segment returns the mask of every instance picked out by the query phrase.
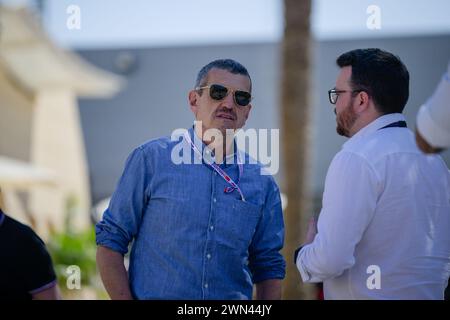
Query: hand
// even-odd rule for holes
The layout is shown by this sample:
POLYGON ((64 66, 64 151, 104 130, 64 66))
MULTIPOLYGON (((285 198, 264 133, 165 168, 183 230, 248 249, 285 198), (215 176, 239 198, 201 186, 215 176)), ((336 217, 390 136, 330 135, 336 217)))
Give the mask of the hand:
POLYGON ((443 151, 443 148, 436 148, 430 145, 420 133, 416 127, 415 132, 415 137, 417 145, 421 151, 427 154, 439 153, 439 152, 443 151))
POLYGON ((305 240, 303 245, 308 245, 306 244, 312 243, 317 233, 317 222, 315 218, 313 217, 312 217, 309 222, 305 240))

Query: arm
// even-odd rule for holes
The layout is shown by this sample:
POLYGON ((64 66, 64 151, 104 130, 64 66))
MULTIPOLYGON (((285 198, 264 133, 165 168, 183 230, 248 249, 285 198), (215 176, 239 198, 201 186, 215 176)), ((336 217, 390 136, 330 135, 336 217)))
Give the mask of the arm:
POLYGON ((55 285, 51 287, 37 293, 32 294, 32 299, 35 300, 61 300, 61 297, 59 289, 57 284, 55 284, 55 285))
POLYGON ((24 229, 17 229, 17 237, 22 244, 21 252, 23 253, 22 259, 25 258, 29 261, 33 261, 34 267, 32 272, 28 269, 28 264, 23 260, 17 260, 21 276, 22 274, 20 281, 24 283, 25 287, 33 300, 60 300, 61 298, 50 254, 49 254, 44 243, 34 231, 31 228, 27 227, 24 229))
POLYGON ((129 244, 137 234, 147 202, 147 196, 145 190, 148 183, 147 179, 148 175, 148 164, 144 156, 144 152, 141 148, 137 148, 128 158, 122 177, 120 178, 118 186, 111 199, 108 208, 105 212, 102 219, 96 226, 97 260, 98 267, 102 280, 107 291, 112 299, 132 299, 129 280, 124 264, 124 260, 123 256, 127 253, 129 244))
POLYGON ((269 188, 270 188, 263 211, 261 219, 257 226, 256 231, 249 249, 249 267, 252 273, 256 291, 256 299, 269 300, 281 299, 281 284, 282 280, 285 276, 285 261, 283 257, 280 253, 284 243, 284 224, 280 197, 278 188, 272 179, 269 188))
POLYGON ((124 259, 121 253, 112 250, 103 246, 98 246, 97 253, 97 264, 104 286, 112 300, 133 300, 129 286, 128 276, 124 264, 124 259))
POLYGON ((316 234, 314 222, 310 224, 307 242, 312 242, 303 246, 299 253, 296 263, 304 282, 318 282, 339 276, 347 269, 355 264, 354 252, 374 214, 381 185, 375 172, 365 159, 355 154, 346 152, 339 152, 333 160, 327 174, 323 199, 323 207, 318 219, 318 233, 316 234))
POLYGON ((306 245, 312 243, 317 233, 317 223, 316 218, 312 217, 311 216, 309 223, 308 222, 307 232, 305 238, 305 240, 301 246, 295 250, 294 255, 294 263, 297 264, 297 262, 298 256, 302 248, 306 245))
POLYGON ((256 299, 259 300, 280 300, 281 298, 281 280, 279 279, 269 279, 256 284, 256 299))
POLYGON ((445 149, 443 148, 436 148, 429 144, 417 129, 416 128, 415 134, 416 142, 421 151, 428 154, 435 153, 439 153, 443 151, 445 149))

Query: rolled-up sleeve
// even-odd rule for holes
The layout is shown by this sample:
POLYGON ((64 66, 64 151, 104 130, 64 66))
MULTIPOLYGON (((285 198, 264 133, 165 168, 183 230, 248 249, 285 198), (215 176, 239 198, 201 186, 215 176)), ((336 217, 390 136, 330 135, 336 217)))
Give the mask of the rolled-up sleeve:
POLYGON ((373 217, 380 188, 380 181, 367 161, 358 155, 348 152, 340 152, 334 158, 327 174, 323 199, 323 207, 318 220, 318 231, 313 242, 301 248, 296 263, 298 269, 304 282, 318 282, 338 276, 355 264, 354 252, 356 246, 360 241, 363 234, 373 217))
POLYGON ((253 282, 258 283, 265 280, 272 279, 283 279, 285 276, 285 261, 280 252, 284 244, 284 224, 279 190, 274 181, 271 179, 271 185, 265 206, 264 205, 262 216, 257 228, 249 249, 249 267, 252 273, 253 282))
POLYGON ((96 226, 96 241, 97 245, 104 246, 122 254, 127 253, 129 244, 137 234, 142 217, 149 198, 148 189, 149 182, 151 175, 150 164, 147 160, 143 149, 139 147, 131 153, 126 162, 125 168, 120 180, 101 221, 96 226))

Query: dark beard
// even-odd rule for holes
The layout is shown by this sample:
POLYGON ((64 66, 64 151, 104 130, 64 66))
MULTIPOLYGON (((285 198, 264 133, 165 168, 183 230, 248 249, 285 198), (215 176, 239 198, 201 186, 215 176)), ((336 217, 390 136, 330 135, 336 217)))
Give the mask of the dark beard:
POLYGON ((350 103, 340 115, 337 115, 337 126, 336 130, 339 135, 347 137, 350 137, 350 130, 356 121, 357 117, 356 113, 352 110, 352 106, 350 103))

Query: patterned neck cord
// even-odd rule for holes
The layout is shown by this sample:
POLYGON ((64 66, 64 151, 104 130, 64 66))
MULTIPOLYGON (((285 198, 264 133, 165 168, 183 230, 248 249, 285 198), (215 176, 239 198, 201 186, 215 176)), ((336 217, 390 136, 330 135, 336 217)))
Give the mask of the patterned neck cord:
POLYGON ((236 149, 237 155, 237 160, 238 164, 239 172, 237 183, 234 182, 232 178, 219 167, 216 163, 212 162, 206 161, 199 150, 193 142, 188 132, 184 132, 184 137, 190 145, 192 150, 204 160, 204 162, 208 165, 226 181, 230 186, 224 189, 224 193, 230 193, 237 189, 241 197, 241 200, 245 202, 245 198, 242 191, 238 185, 238 184, 243 173, 243 165, 239 153, 236 149))

